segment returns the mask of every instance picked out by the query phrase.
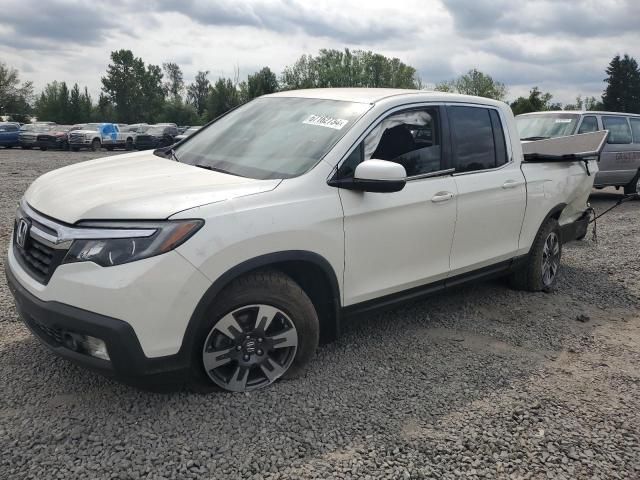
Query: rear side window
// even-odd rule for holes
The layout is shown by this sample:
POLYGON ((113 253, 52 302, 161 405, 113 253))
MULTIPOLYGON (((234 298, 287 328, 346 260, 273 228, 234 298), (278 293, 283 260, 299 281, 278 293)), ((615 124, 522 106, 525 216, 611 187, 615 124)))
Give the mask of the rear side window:
POLYGON ((626 117, 603 116, 602 119, 604 129, 609 130, 609 136, 607 142, 610 144, 628 144, 632 142, 631 130, 626 117))
POLYGON ((505 137, 502 125, 498 112, 495 110, 489 110, 492 125, 496 156, 496 167, 506 164, 508 162, 505 137))
POLYGON ((475 171, 494 168, 498 165, 497 159, 499 155, 501 162, 506 162, 506 154, 504 146, 496 148, 497 141, 494 136, 494 128, 489 109, 474 107, 453 106, 447 108, 450 122, 453 152, 453 161, 456 171, 461 172, 475 171))
POLYGON ((640 118, 629 118, 633 135, 633 142, 637 144, 640 144, 640 118))
POLYGON ((577 133, 580 134, 598 131, 598 127, 597 118, 594 116, 585 116, 581 124, 577 133))

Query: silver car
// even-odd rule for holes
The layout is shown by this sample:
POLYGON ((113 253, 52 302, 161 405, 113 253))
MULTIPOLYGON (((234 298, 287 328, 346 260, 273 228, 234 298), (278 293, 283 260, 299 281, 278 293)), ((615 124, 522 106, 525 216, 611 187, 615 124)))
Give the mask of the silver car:
POLYGON ((608 139, 600 158, 599 171, 596 175, 594 185, 597 189, 608 186, 623 187, 625 194, 640 193, 640 115, 613 112, 577 111, 547 111, 517 115, 516 120, 521 141, 529 141, 590 132, 605 129, 609 131, 608 139))

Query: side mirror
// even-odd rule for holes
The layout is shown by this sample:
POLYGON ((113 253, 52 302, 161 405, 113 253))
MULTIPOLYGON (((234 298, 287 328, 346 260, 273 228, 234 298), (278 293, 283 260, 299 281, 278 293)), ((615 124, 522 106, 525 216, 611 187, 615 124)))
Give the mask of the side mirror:
POLYGON ((404 167, 397 163, 384 160, 371 159, 364 161, 357 166, 354 173, 353 184, 353 189, 371 192, 378 192, 383 193, 396 192, 402 190, 406 183, 406 171, 404 167))

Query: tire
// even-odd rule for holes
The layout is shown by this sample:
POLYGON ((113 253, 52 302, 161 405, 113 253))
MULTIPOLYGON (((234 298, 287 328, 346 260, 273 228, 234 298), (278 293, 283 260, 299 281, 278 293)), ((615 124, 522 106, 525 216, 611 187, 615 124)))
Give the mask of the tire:
POLYGON ((540 291, 550 292, 556 287, 562 252, 562 246, 560 234, 560 228, 557 220, 550 218, 544 222, 538 231, 524 265, 511 274, 510 281, 511 286, 516 289, 535 292, 540 291), (550 259, 546 251, 551 253, 550 259))
POLYGON ((91 144, 91 150, 95 152, 95 151, 99 151, 101 148, 101 143, 99 139, 94 139, 91 144))
POLYGON ((633 179, 628 184, 624 186, 624 194, 627 195, 636 194, 640 194, 640 170, 633 179))
POLYGON ((297 283, 281 272, 266 270, 252 273, 235 280, 220 293, 201 321, 196 334, 191 363, 192 376, 191 387, 197 391, 204 393, 217 390, 236 391, 247 391, 267 387, 279 378, 294 378, 301 375, 314 354, 319 342, 319 324, 316 311, 310 299, 297 283))
POLYGON ((21 146, 21 148, 26 150, 30 150, 33 148, 30 146, 21 146))
POLYGON ((78 147, 71 147, 71 150, 75 152, 79 152, 80 148, 78 147))
POLYGON ((134 146, 133 139, 131 138, 127 138, 125 144, 125 150, 129 151, 133 150, 134 146))
POLYGON ((40 147, 40 150, 43 151, 47 151, 47 147, 40 147))

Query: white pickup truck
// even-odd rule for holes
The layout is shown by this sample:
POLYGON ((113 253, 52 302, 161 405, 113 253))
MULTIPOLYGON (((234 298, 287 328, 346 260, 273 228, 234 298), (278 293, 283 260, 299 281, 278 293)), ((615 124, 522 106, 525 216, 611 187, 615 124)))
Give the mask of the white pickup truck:
POLYGON ((70 131, 68 137, 68 141, 70 148, 74 151, 78 151, 82 148, 88 148, 94 151, 99 150, 104 147, 108 150, 112 150, 115 148, 123 148, 127 150, 132 150, 134 145, 135 136, 135 132, 129 131, 121 132, 119 126, 113 123, 90 123, 82 126, 81 128, 70 131))
POLYGON ((346 316, 432 293, 468 280, 497 275, 509 276, 514 287, 532 291, 553 289, 557 279, 563 243, 583 236, 588 224, 587 201, 597 169, 596 160, 524 164, 522 148, 511 111, 505 103, 482 98, 411 90, 371 89, 320 89, 282 92, 261 97, 225 115, 172 148, 84 162, 47 173, 31 184, 19 206, 5 270, 21 316, 34 333, 57 354, 128 381, 186 379, 199 387, 243 391, 265 387, 279 378, 299 375, 321 341, 335 339, 346 316))

